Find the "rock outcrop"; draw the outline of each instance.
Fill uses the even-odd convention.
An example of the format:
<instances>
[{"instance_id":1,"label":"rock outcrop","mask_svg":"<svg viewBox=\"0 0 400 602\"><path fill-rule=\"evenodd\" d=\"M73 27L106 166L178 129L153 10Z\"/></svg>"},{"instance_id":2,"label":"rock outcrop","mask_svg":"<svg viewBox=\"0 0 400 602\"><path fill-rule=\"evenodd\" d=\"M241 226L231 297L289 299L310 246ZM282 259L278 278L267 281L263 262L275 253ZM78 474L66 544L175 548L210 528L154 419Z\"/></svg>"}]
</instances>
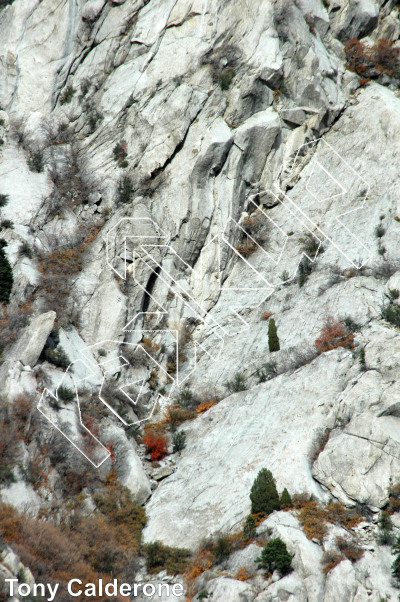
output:
<instances>
[{"instance_id":1,"label":"rock outcrop","mask_svg":"<svg viewBox=\"0 0 400 602\"><path fill-rule=\"evenodd\" d=\"M6 425L11 410L24 416L11 473L1 484L1 500L33 514L62 505L66 494L65 473L79 466L78 491L86 490L88 507L95 508L99 489L115 477L147 511L144 541L197 550L203 540L239 530L250 511L249 490L260 468L272 470L278 490L310 496L324 504L334 500L363 514L370 532L364 537L360 526L348 531L362 546L363 557L352 562L346 558L325 573L320 562L336 535L332 526L324 542L308 539L294 511L273 513L258 528L259 536L282 538L294 559L290 575L267 577L256 566L256 543L232 555L222 567L210 568L194 584L193 601L205 590L212 601L378 601L397 596L391 576L391 549L376 542L378 517L400 479L400 309L400 205L399 5L393 0L272 0L213 0L59 0L16 0L0 4L0 228L13 274L13 294L0 313L2 406ZM149 455L141 440L148 420L164 431L167 406L178 402L196 413L173 431L187 435L184 448L175 451L170 436L167 458ZM345 329L346 341L318 345L325 324ZM46 464L46 486L27 482L26 471L41 460ZM267 320L274 315L280 349L271 351ZM244 566L249 574L243 581L235 577Z\"/></svg>"}]
</instances>

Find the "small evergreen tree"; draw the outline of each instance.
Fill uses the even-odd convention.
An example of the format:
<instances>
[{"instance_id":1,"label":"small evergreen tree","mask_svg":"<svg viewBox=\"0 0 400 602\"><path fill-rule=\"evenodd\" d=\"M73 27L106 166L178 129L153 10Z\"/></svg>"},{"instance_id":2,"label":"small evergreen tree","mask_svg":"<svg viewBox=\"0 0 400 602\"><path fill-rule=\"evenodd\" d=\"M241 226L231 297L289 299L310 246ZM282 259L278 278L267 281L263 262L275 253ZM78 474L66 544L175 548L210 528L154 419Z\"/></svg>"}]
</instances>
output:
<instances>
[{"instance_id":1,"label":"small evergreen tree","mask_svg":"<svg viewBox=\"0 0 400 602\"><path fill-rule=\"evenodd\" d=\"M252 515L251 514L247 516L244 526L243 531L244 539L247 541L254 538L256 535L256 526L255 521Z\"/></svg>"},{"instance_id":2,"label":"small evergreen tree","mask_svg":"<svg viewBox=\"0 0 400 602\"><path fill-rule=\"evenodd\" d=\"M397 585L400 585L400 536L398 536L394 545L393 544L392 553L396 555L396 557L392 565L392 574L394 577L396 581Z\"/></svg>"},{"instance_id":3,"label":"small evergreen tree","mask_svg":"<svg viewBox=\"0 0 400 602\"><path fill-rule=\"evenodd\" d=\"M282 509L286 508L290 508L294 506L293 505L291 497L287 489L285 487L281 495L280 501L280 505Z\"/></svg>"},{"instance_id":4,"label":"small evergreen tree","mask_svg":"<svg viewBox=\"0 0 400 602\"><path fill-rule=\"evenodd\" d=\"M8 303L10 296L13 284L13 275L11 266L8 260L4 251L4 247L6 247L7 243L4 239L0 239L0 302Z\"/></svg>"},{"instance_id":5,"label":"small evergreen tree","mask_svg":"<svg viewBox=\"0 0 400 602\"><path fill-rule=\"evenodd\" d=\"M278 339L276 324L274 318L270 318L268 328L268 337L269 351L272 352L279 351L280 347L279 338Z\"/></svg>"},{"instance_id":6,"label":"small evergreen tree","mask_svg":"<svg viewBox=\"0 0 400 602\"><path fill-rule=\"evenodd\" d=\"M393 524L390 515L386 511L382 511L380 515L379 524L379 529L378 533L377 540L380 545L392 545L394 541L394 537L392 532L393 530Z\"/></svg>"},{"instance_id":7,"label":"small evergreen tree","mask_svg":"<svg viewBox=\"0 0 400 602\"><path fill-rule=\"evenodd\" d=\"M282 576L291 571L291 563L292 557L288 551L285 543L279 538L271 539L263 549L260 557L255 560L259 562L261 567L267 572L273 572L276 568Z\"/></svg>"},{"instance_id":8,"label":"small evergreen tree","mask_svg":"<svg viewBox=\"0 0 400 602\"><path fill-rule=\"evenodd\" d=\"M366 371L366 367L365 348L363 347L362 346L359 352L359 357L360 371Z\"/></svg>"},{"instance_id":9,"label":"small evergreen tree","mask_svg":"<svg viewBox=\"0 0 400 602\"><path fill-rule=\"evenodd\" d=\"M252 486L250 494L251 506L251 513L256 514L260 513L268 515L275 510L280 510L280 502L274 478L271 472L263 467L259 472Z\"/></svg>"}]
</instances>

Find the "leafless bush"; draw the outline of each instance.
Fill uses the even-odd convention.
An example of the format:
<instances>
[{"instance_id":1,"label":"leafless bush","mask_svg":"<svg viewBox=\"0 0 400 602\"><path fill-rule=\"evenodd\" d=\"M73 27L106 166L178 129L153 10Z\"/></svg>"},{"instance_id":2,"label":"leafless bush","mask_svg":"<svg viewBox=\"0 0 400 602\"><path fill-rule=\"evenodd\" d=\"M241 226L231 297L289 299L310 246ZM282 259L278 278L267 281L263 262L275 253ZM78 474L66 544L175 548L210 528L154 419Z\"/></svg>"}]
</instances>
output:
<instances>
[{"instance_id":1,"label":"leafless bush","mask_svg":"<svg viewBox=\"0 0 400 602\"><path fill-rule=\"evenodd\" d=\"M18 144L23 146L24 140L24 121L22 117L12 120L10 126L10 132L12 137L16 140Z\"/></svg>"},{"instance_id":2,"label":"leafless bush","mask_svg":"<svg viewBox=\"0 0 400 602\"><path fill-rule=\"evenodd\" d=\"M256 211L250 215L246 216L243 220L242 226L246 233L252 237L261 247L267 242L269 233L270 232L271 224L267 217L260 211Z\"/></svg>"},{"instance_id":3,"label":"leafless bush","mask_svg":"<svg viewBox=\"0 0 400 602\"><path fill-rule=\"evenodd\" d=\"M319 433L310 450L309 457L311 465L315 464L314 463L325 448L329 440L331 430L330 428L326 428Z\"/></svg>"},{"instance_id":4,"label":"leafless bush","mask_svg":"<svg viewBox=\"0 0 400 602\"><path fill-rule=\"evenodd\" d=\"M328 290L333 286L344 280L344 277L340 268L336 264L328 267L325 269L329 270L327 280L319 287L318 291L318 295L321 295Z\"/></svg>"},{"instance_id":5,"label":"leafless bush","mask_svg":"<svg viewBox=\"0 0 400 602\"><path fill-rule=\"evenodd\" d=\"M233 44L225 44L227 45L222 45L215 49L211 49L202 57L201 62L202 65L211 65L212 77L214 82L223 81L224 76L224 72L227 73L227 70L231 70L234 74L233 66L237 65L243 53L239 47Z\"/></svg>"},{"instance_id":6,"label":"leafless bush","mask_svg":"<svg viewBox=\"0 0 400 602\"><path fill-rule=\"evenodd\" d=\"M377 262L371 267L369 271L371 275L378 279L383 279L385 280L389 279L392 275L398 271L398 261L390 258L389 259L383 260Z\"/></svg>"},{"instance_id":7,"label":"leafless bush","mask_svg":"<svg viewBox=\"0 0 400 602\"><path fill-rule=\"evenodd\" d=\"M318 354L315 346L308 344L301 344L291 348L285 353L279 368L279 373L285 372L291 370L297 370L298 368L307 364L317 357Z\"/></svg>"}]
</instances>

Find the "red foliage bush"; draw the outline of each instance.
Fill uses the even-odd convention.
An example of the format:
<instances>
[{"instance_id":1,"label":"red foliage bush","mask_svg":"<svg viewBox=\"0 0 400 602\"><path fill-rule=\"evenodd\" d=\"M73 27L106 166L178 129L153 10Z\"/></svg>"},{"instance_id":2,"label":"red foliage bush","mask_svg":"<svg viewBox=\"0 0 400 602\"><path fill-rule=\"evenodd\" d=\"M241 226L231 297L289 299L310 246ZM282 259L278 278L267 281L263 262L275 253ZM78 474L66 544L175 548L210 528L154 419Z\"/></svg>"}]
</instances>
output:
<instances>
[{"instance_id":1,"label":"red foliage bush","mask_svg":"<svg viewBox=\"0 0 400 602\"><path fill-rule=\"evenodd\" d=\"M152 461L159 460L163 459L168 452L168 445L166 437L161 433L150 430L143 435L142 440L146 447L147 451L150 455Z\"/></svg>"},{"instance_id":2,"label":"red foliage bush","mask_svg":"<svg viewBox=\"0 0 400 602\"><path fill-rule=\"evenodd\" d=\"M345 325L343 320L335 321L333 317L329 316L326 320L321 332L320 337L315 340L315 346L319 354L339 347L352 348L354 347L354 334Z\"/></svg>"},{"instance_id":3,"label":"red foliage bush","mask_svg":"<svg viewBox=\"0 0 400 602\"><path fill-rule=\"evenodd\" d=\"M400 76L400 64L399 66L400 48L393 46L393 43L383 39L379 39L377 43L372 46L366 44L355 38L347 41L344 47L347 61L346 65L347 69L355 72L365 80L369 78L378 78L380 74L385 74L394 77Z\"/></svg>"}]
</instances>

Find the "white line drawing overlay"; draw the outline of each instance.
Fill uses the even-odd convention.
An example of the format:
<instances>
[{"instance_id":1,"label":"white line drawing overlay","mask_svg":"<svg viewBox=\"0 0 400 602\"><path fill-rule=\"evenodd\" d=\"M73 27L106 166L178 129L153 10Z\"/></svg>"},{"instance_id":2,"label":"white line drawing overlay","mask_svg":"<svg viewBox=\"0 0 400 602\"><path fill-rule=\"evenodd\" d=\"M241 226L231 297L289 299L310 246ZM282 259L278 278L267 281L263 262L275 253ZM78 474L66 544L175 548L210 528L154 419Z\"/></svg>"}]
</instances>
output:
<instances>
[{"instance_id":1,"label":"white line drawing overlay","mask_svg":"<svg viewBox=\"0 0 400 602\"><path fill-rule=\"evenodd\" d=\"M369 249L345 223L346 217L364 208L370 185L323 138L301 145L290 166L282 169L273 190L263 190L257 195L261 200L264 194L281 207L279 223L270 216L261 202L249 201L250 214L244 219L229 217L223 229L204 246L194 268L181 258L171 244L168 235L150 218L122 218L106 235L106 263L117 277L124 281L132 277L135 286L156 310L149 311L144 307L132 316L123 329L123 335L140 342L100 341L81 350L81 357L71 363L54 393L45 388L37 407L44 417L97 469L111 456L111 451L100 440L99 435L82 420L83 404L80 393L86 382L98 387L98 400L126 427L138 425L151 418L157 404L166 405L178 388L184 386L195 371L200 352L216 362L221 358L226 338L249 326L242 314L242 309L255 309L275 292L277 287L294 279L305 256L311 262L315 262L322 242L327 242L354 267L359 269L368 262L371 254ZM206 345L195 341L192 358L186 358L184 375L180 374L181 343L179 330L162 326L169 316L164 297L147 290L140 277L142 273L151 273L158 284L182 309L186 317L192 317L209 335ZM216 257L215 276L221 294L228 295L230 315L218 321L197 299L195 291L200 289L207 267L207 257ZM146 375L140 368L132 370L138 357L144 358L168 385L156 393L147 407L146 415L138 417L138 410L144 402ZM265 250L248 225L255 217L279 235L275 249ZM227 262L234 260L242 262L248 272L250 284L230 287L224 272ZM317 251L313 257L292 247L293 230L313 236L317 244ZM117 396L129 406L128 414L122 412L110 398L109 389L114 375L126 369L127 375L117 386ZM76 403L76 413L68 409L60 394L66 382L73 390ZM160 358L160 345L151 343L155 339L168 342L173 351L170 355L170 369ZM251 262L237 241L244 239L257 250L258 263ZM254 305L241 302L240 291L254 291ZM160 321L160 328L148 329L145 324L148 318ZM280 273L284 259L289 268L285 280ZM284 183L289 181L291 190L296 183L296 194L285 191ZM106 357L100 358L98 351L110 348ZM338 244L338 232L345 243Z\"/></svg>"}]
</instances>

